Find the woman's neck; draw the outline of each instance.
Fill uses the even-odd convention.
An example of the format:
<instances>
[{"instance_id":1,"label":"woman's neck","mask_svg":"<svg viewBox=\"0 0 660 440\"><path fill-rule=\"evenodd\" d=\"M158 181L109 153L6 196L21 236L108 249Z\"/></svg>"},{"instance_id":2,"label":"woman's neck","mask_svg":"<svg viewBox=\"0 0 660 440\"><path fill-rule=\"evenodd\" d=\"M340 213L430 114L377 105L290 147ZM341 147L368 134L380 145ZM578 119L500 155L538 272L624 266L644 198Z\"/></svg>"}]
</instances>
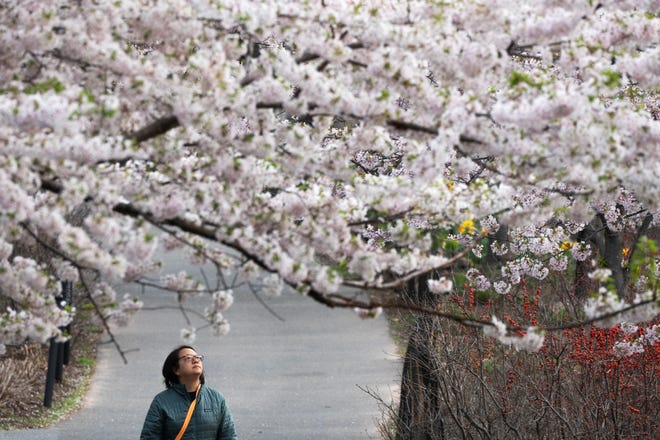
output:
<instances>
[{"instance_id":1,"label":"woman's neck","mask_svg":"<svg viewBox=\"0 0 660 440\"><path fill-rule=\"evenodd\" d=\"M180 383L185 385L186 387L186 391L191 392L192 392L196 391L198 386L200 385L200 381L199 377L195 377L197 378L184 379L180 378Z\"/></svg>"}]
</instances>

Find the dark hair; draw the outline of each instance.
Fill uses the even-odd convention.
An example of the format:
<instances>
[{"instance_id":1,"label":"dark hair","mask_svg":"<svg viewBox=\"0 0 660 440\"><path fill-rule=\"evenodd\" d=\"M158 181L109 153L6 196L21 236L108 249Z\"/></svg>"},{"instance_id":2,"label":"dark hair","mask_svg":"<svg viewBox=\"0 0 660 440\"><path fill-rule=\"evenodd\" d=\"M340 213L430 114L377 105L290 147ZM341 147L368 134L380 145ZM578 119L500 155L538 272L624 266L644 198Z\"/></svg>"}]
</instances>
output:
<instances>
[{"instance_id":1,"label":"dark hair","mask_svg":"<svg viewBox=\"0 0 660 440\"><path fill-rule=\"evenodd\" d=\"M193 347L186 345L181 345L172 351L167 357L163 365L162 372L166 388L171 388L175 384L180 384L178 376L173 372L179 365L179 352L183 349L190 349L196 352L196 351ZM205 378L203 372L200 377L200 383L203 384L205 383Z\"/></svg>"}]
</instances>

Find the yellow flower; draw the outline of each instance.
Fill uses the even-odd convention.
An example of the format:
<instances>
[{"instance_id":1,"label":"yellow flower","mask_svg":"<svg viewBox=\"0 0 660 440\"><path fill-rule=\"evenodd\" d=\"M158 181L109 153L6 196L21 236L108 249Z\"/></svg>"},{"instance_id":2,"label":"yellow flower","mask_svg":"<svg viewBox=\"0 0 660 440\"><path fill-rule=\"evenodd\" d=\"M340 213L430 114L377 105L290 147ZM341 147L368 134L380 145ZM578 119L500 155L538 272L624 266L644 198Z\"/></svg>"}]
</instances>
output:
<instances>
[{"instance_id":1,"label":"yellow flower","mask_svg":"<svg viewBox=\"0 0 660 440\"><path fill-rule=\"evenodd\" d=\"M570 249L574 246L575 242L568 241L564 241L561 245L561 249L564 250Z\"/></svg>"},{"instance_id":2,"label":"yellow flower","mask_svg":"<svg viewBox=\"0 0 660 440\"><path fill-rule=\"evenodd\" d=\"M459 233L463 234L467 232L469 234L473 234L475 231L474 221L471 219L467 220L466 220L459 225L458 228Z\"/></svg>"},{"instance_id":3,"label":"yellow flower","mask_svg":"<svg viewBox=\"0 0 660 440\"><path fill-rule=\"evenodd\" d=\"M630 250L629 248L623 248L622 251L623 258L625 259L629 256Z\"/></svg>"}]
</instances>

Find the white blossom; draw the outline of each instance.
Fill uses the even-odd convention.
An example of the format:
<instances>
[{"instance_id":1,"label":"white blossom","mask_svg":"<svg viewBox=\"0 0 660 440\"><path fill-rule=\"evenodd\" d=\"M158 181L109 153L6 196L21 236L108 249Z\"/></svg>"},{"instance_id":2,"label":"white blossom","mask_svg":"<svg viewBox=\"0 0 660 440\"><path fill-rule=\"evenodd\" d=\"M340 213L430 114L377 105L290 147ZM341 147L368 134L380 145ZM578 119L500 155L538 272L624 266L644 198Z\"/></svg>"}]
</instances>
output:
<instances>
[{"instance_id":1,"label":"white blossom","mask_svg":"<svg viewBox=\"0 0 660 440\"><path fill-rule=\"evenodd\" d=\"M657 324L645 329L645 334L639 339L645 344L652 345L658 343L660 340L660 325Z\"/></svg>"},{"instance_id":2,"label":"white blossom","mask_svg":"<svg viewBox=\"0 0 660 440\"><path fill-rule=\"evenodd\" d=\"M57 267L56 272L58 278L63 281L70 281L76 283L79 279L79 273L77 269L69 262L63 261L54 261L54 263Z\"/></svg>"},{"instance_id":3,"label":"white blossom","mask_svg":"<svg viewBox=\"0 0 660 440\"><path fill-rule=\"evenodd\" d=\"M268 274L263 279L263 291L266 296L271 297L277 297L281 295L284 287L283 281L279 275L275 274Z\"/></svg>"},{"instance_id":4,"label":"white blossom","mask_svg":"<svg viewBox=\"0 0 660 440\"><path fill-rule=\"evenodd\" d=\"M517 350L536 352L542 348L544 341L544 334L536 329L535 327L529 327L523 336L515 336L509 335L505 324L496 317L494 315L491 320L492 324L483 326L483 331L486 336L493 337L503 344L511 346Z\"/></svg>"},{"instance_id":5,"label":"white blossom","mask_svg":"<svg viewBox=\"0 0 660 440\"><path fill-rule=\"evenodd\" d=\"M363 308L354 308L354 312L362 319L374 319L381 315L383 310L382 307L378 307L374 308L367 309Z\"/></svg>"},{"instance_id":6,"label":"white blossom","mask_svg":"<svg viewBox=\"0 0 660 440\"><path fill-rule=\"evenodd\" d=\"M453 287L453 281L445 277L441 277L441 278L437 280L433 279L428 279L428 286L430 291L435 294L447 293L451 291Z\"/></svg>"},{"instance_id":7,"label":"white blossom","mask_svg":"<svg viewBox=\"0 0 660 440\"><path fill-rule=\"evenodd\" d=\"M636 325L632 323L625 322L621 322L620 327L623 333L626 334L633 334L637 333L639 327Z\"/></svg>"},{"instance_id":8,"label":"white blossom","mask_svg":"<svg viewBox=\"0 0 660 440\"><path fill-rule=\"evenodd\" d=\"M625 302L620 300L615 293L603 287L601 287L598 294L588 298L584 305L584 311L588 319L597 319L608 314L619 311L625 308L626 306ZM622 318L615 316L608 318L602 319L596 322L596 325L601 326L609 326L616 325Z\"/></svg>"},{"instance_id":9,"label":"white blossom","mask_svg":"<svg viewBox=\"0 0 660 440\"><path fill-rule=\"evenodd\" d=\"M504 281L497 281L493 283L493 286L496 292L501 295L505 295L509 293L511 289L512 286L508 283Z\"/></svg>"},{"instance_id":10,"label":"white blossom","mask_svg":"<svg viewBox=\"0 0 660 440\"><path fill-rule=\"evenodd\" d=\"M214 335L217 336L222 336L227 335L230 331L231 326L230 326L229 322L225 319L221 319L214 322L213 323L213 327Z\"/></svg>"},{"instance_id":11,"label":"white blossom","mask_svg":"<svg viewBox=\"0 0 660 440\"><path fill-rule=\"evenodd\" d=\"M213 302L214 306L214 309L218 311L226 311L233 304L234 300L233 291L230 289L226 290L215 291L212 295Z\"/></svg>"},{"instance_id":12,"label":"white blossom","mask_svg":"<svg viewBox=\"0 0 660 440\"><path fill-rule=\"evenodd\" d=\"M644 352L644 345L638 342L619 341L614 345L613 349L617 357L621 358L631 356L631 355Z\"/></svg>"},{"instance_id":13,"label":"white blossom","mask_svg":"<svg viewBox=\"0 0 660 440\"><path fill-rule=\"evenodd\" d=\"M592 279L600 282L604 282L608 280L612 275L612 273L611 269L605 268L598 268L588 274L588 277Z\"/></svg>"},{"instance_id":14,"label":"white blossom","mask_svg":"<svg viewBox=\"0 0 660 440\"><path fill-rule=\"evenodd\" d=\"M591 251L590 246L591 245L587 244L578 243L572 247L571 250L573 257L578 261L584 261L591 256Z\"/></svg>"},{"instance_id":15,"label":"white blossom","mask_svg":"<svg viewBox=\"0 0 660 440\"><path fill-rule=\"evenodd\" d=\"M196 329L193 327L186 327L188 328L181 329L180 336L182 341L187 344L193 344L196 338Z\"/></svg>"}]
</instances>

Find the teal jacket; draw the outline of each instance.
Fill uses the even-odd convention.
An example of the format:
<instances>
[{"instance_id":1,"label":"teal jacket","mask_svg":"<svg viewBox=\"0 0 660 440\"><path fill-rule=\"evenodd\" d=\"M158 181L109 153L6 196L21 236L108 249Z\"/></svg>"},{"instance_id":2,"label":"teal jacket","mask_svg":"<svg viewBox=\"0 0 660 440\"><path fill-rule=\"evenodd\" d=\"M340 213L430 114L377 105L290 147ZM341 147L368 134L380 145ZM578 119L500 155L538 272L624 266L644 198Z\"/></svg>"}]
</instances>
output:
<instances>
[{"instance_id":1,"label":"teal jacket","mask_svg":"<svg viewBox=\"0 0 660 440\"><path fill-rule=\"evenodd\" d=\"M156 395L151 404L145 419L141 433L140 440L174 440L184 422L188 410L192 400L184 385L176 384ZM221 393L202 384L200 389L196 406L182 440L236 440L237 438L233 421L229 410Z\"/></svg>"}]
</instances>

